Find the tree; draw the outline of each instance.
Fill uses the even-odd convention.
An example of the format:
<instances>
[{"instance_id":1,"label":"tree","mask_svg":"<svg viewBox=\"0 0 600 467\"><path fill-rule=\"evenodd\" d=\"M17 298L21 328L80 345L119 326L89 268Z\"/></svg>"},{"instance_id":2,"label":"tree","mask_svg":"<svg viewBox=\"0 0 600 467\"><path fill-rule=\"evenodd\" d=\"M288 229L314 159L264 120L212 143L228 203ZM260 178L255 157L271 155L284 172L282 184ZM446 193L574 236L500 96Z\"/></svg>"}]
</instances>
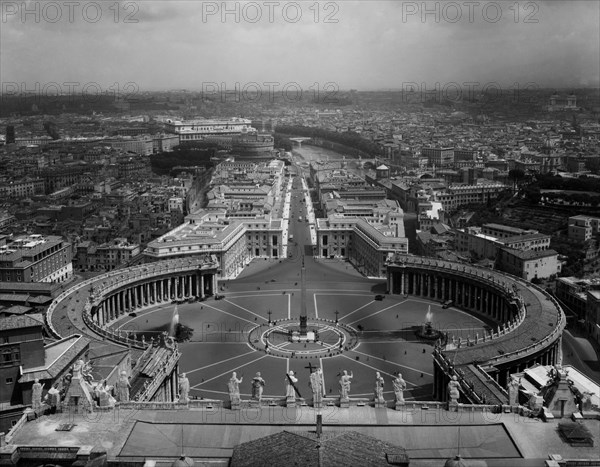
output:
<instances>
[{"instance_id":1,"label":"tree","mask_svg":"<svg viewBox=\"0 0 600 467\"><path fill-rule=\"evenodd\" d=\"M509 178L516 182L520 181L525 179L525 173L523 170L519 169L511 169L508 174Z\"/></svg>"},{"instance_id":2,"label":"tree","mask_svg":"<svg viewBox=\"0 0 600 467\"><path fill-rule=\"evenodd\" d=\"M525 196L528 201L532 204L536 204L537 206L541 200L542 195L541 197L540 189L537 187L528 187L525 192Z\"/></svg>"},{"instance_id":3,"label":"tree","mask_svg":"<svg viewBox=\"0 0 600 467\"><path fill-rule=\"evenodd\" d=\"M179 343L187 341L191 339L193 335L193 329L184 325L180 323L177 323L175 331L175 340Z\"/></svg>"}]
</instances>

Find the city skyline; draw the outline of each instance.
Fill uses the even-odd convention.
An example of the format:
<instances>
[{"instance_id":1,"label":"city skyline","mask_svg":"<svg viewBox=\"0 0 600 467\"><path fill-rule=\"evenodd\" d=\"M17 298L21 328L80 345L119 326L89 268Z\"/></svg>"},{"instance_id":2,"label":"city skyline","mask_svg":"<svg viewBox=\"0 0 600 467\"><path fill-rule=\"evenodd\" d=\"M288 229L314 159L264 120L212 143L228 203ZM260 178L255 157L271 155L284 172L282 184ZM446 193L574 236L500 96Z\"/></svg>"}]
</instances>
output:
<instances>
[{"instance_id":1,"label":"city skyline","mask_svg":"<svg viewBox=\"0 0 600 467\"><path fill-rule=\"evenodd\" d=\"M570 88L595 87L600 83L600 32L598 23L599 3L546 1L505 3L489 2L398 2L380 1L356 2L174 2L152 1L97 3L91 2L2 2L2 55L0 73L3 94L12 91L16 82L21 90L36 92L55 82L65 89L80 89L88 83L97 83L103 91L134 84L137 91L176 89L205 90L218 83L230 92L238 88L265 92L299 88L306 92L353 89L364 91L402 89L409 83L424 84L428 91L457 82L462 88L480 90L497 83L502 87Z\"/></svg>"}]
</instances>

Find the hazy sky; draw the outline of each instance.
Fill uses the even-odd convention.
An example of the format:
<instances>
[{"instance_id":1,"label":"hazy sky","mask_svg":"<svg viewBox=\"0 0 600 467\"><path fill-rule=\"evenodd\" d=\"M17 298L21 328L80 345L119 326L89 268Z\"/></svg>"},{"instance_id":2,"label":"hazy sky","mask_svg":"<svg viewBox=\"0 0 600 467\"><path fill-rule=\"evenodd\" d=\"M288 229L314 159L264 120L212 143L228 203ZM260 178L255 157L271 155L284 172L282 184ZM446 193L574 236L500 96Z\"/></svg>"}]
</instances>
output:
<instances>
[{"instance_id":1,"label":"hazy sky","mask_svg":"<svg viewBox=\"0 0 600 467\"><path fill-rule=\"evenodd\" d=\"M285 84L293 91L297 82L306 93L312 84L322 90L329 81L341 89L355 88L360 90L398 88L408 82L426 83L427 87L470 82L480 88L491 82L498 82L504 87L517 82L522 88L532 82L541 87L567 87L598 86L600 81L600 2L590 1L472 2L337 1L333 2L299 1L218 2L145 0L141 1L0 1L2 12L0 39L0 80L5 91L16 83L30 89L59 83L66 92L71 81L73 90L81 90L85 83L97 83L104 89L115 83L120 88L133 81L140 90L177 89L211 89L211 82L223 83L230 90L238 83L250 89L255 81L265 93L271 85L279 93Z\"/></svg>"}]
</instances>

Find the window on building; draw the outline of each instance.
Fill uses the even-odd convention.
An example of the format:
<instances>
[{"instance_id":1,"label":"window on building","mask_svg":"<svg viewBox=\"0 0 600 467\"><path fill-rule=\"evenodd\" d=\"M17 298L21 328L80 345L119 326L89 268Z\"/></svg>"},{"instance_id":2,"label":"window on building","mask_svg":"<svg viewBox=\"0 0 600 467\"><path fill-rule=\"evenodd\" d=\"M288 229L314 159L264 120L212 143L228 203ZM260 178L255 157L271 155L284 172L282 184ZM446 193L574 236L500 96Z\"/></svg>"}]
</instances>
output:
<instances>
[{"instance_id":1,"label":"window on building","mask_svg":"<svg viewBox=\"0 0 600 467\"><path fill-rule=\"evenodd\" d=\"M13 384L13 378L11 377L7 377L5 380L5 384Z\"/></svg>"}]
</instances>

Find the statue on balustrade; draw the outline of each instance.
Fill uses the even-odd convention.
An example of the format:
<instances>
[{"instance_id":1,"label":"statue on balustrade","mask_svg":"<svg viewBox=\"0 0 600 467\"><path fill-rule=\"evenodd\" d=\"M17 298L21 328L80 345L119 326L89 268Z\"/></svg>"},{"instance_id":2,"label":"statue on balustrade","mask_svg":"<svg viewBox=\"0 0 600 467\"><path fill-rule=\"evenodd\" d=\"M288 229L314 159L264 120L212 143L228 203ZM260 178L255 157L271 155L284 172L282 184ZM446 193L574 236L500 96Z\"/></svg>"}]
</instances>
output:
<instances>
[{"instance_id":1,"label":"statue on balustrade","mask_svg":"<svg viewBox=\"0 0 600 467\"><path fill-rule=\"evenodd\" d=\"M261 377L261 373L258 371L252 381L252 399L258 400L260 403L265 385L265 380Z\"/></svg>"},{"instance_id":2,"label":"statue on balustrade","mask_svg":"<svg viewBox=\"0 0 600 467\"><path fill-rule=\"evenodd\" d=\"M121 371L121 375L117 381L115 386L117 398L118 402L129 402L130 398L129 392L131 387L126 371Z\"/></svg>"},{"instance_id":3,"label":"statue on balustrade","mask_svg":"<svg viewBox=\"0 0 600 467\"><path fill-rule=\"evenodd\" d=\"M112 397L111 393L112 387L107 385L106 379L101 382L102 383L97 384L94 391L94 395L97 400L99 407L112 407L115 405L116 401L114 397Z\"/></svg>"},{"instance_id":4,"label":"statue on balustrade","mask_svg":"<svg viewBox=\"0 0 600 467\"><path fill-rule=\"evenodd\" d=\"M346 370L343 370L343 373L341 377L339 382L340 390L340 398L346 400L349 398L349 394L351 385L351 381L353 377L353 372L349 376Z\"/></svg>"},{"instance_id":5,"label":"statue on balustrade","mask_svg":"<svg viewBox=\"0 0 600 467\"><path fill-rule=\"evenodd\" d=\"M325 389L322 371L320 367L317 370L311 373L309 383L313 393L313 403L321 403L323 398L325 394Z\"/></svg>"},{"instance_id":6,"label":"statue on balustrade","mask_svg":"<svg viewBox=\"0 0 600 467\"><path fill-rule=\"evenodd\" d=\"M448 396L450 404L457 404L460 396L460 384L456 375L454 375L448 384Z\"/></svg>"},{"instance_id":7,"label":"statue on balustrade","mask_svg":"<svg viewBox=\"0 0 600 467\"><path fill-rule=\"evenodd\" d=\"M41 409L42 394L44 385L39 382L39 379L36 378L32 387L32 408L35 412Z\"/></svg>"},{"instance_id":8,"label":"statue on balustrade","mask_svg":"<svg viewBox=\"0 0 600 467\"><path fill-rule=\"evenodd\" d=\"M51 413L55 413L56 409L60 407L61 401L61 396L60 392L58 388L59 383L55 383L48 391L44 399L49 406Z\"/></svg>"},{"instance_id":9,"label":"statue on balustrade","mask_svg":"<svg viewBox=\"0 0 600 467\"><path fill-rule=\"evenodd\" d=\"M179 402L184 403L189 403L189 397L190 383L188 378L187 378L185 373L181 373L179 377Z\"/></svg>"},{"instance_id":10,"label":"statue on balustrade","mask_svg":"<svg viewBox=\"0 0 600 467\"><path fill-rule=\"evenodd\" d=\"M508 384L509 405L514 406L519 405L519 394L520 382L516 378L512 378Z\"/></svg>"},{"instance_id":11,"label":"statue on balustrade","mask_svg":"<svg viewBox=\"0 0 600 467\"><path fill-rule=\"evenodd\" d=\"M383 401L384 399L383 393L384 381L383 377L381 376L379 372L376 372L375 393L375 400L378 401Z\"/></svg>"},{"instance_id":12,"label":"statue on balustrade","mask_svg":"<svg viewBox=\"0 0 600 467\"><path fill-rule=\"evenodd\" d=\"M290 371L290 372L286 374L285 382L286 390L286 398L291 398L295 399L296 395L296 389L295 385L298 381L298 378L296 378L293 371Z\"/></svg>"},{"instance_id":13,"label":"statue on balustrade","mask_svg":"<svg viewBox=\"0 0 600 467\"><path fill-rule=\"evenodd\" d=\"M393 385L396 401L397 402L404 402L403 391L406 389L407 385L405 381L402 377L402 373L398 373L397 377L393 380Z\"/></svg>"},{"instance_id":14,"label":"statue on balustrade","mask_svg":"<svg viewBox=\"0 0 600 467\"><path fill-rule=\"evenodd\" d=\"M233 372L231 377L228 383L228 388L229 392L230 400L233 404L240 404L240 395L239 384L242 383L243 376L238 379L236 372Z\"/></svg>"}]
</instances>

